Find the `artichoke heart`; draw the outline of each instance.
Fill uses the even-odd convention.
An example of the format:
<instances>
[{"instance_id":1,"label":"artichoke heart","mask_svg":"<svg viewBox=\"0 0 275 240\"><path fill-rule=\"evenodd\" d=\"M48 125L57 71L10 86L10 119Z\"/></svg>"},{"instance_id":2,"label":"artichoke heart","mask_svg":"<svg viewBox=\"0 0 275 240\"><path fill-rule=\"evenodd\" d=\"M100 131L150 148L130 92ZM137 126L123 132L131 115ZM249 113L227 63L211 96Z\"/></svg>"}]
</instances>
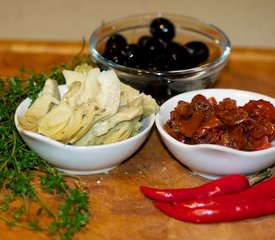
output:
<instances>
[{"instance_id":1,"label":"artichoke heart","mask_svg":"<svg viewBox=\"0 0 275 240\"><path fill-rule=\"evenodd\" d=\"M117 76L113 70L108 70L110 71L105 71L101 72L97 79L99 85L99 89L95 98L95 103L96 101L98 112L97 110L92 123L93 126L102 121L109 118L118 112L120 103L121 87L121 83ZM87 145L90 140L93 133L93 128L91 128L74 144L77 145Z\"/></svg>"},{"instance_id":2,"label":"artichoke heart","mask_svg":"<svg viewBox=\"0 0 275 240\"><path fill-rule=\"evenodd\" d=\"M73 83L77 81L77 82L81 82L84 81L85 75L82 73L70 70L63 70L62 73L66 81L66 85L69 89L72 84Z\"/></svg>"},{"instance_id":3,"label":"artichoke heart","mask_svg":"<svg viewBox=\"0 0 275 240\"><path fill-rule=\"evenodd\" d=\"M38 121L46 115L52 108L54 106L60 102L60 95L58 87L57 81L56 81L52 79L47 79L43 88L41 95L36 99L23 116L19 116L18 119L19 124L23 129L31 131L37 131L38 127Z\"/></svg>"},{"instance_id":4,"label":"artichoke heart","mask_svg":"<svg viewBox=\"0 0 275 240\"><path fill-rule=\"evenodd\" d=\"M89 72L83 73L77 72L69 70L63 70L63 74L66 80L66 84L69 88L73 87L71 86L76 83L76 82L81 83L81 89L79 90L79 94L77 102L78 106L79 105L86 103L95 99L99 91L99 85L98 80L97 80L100 74L100 69L98 68L94 68L87 71ZM66 98L68 99L71 97L69 96Z\"/></svg>"},{"instance_id":5,"label":"artichoke heart","mask_svg":"<svg viewBox=\"0 0 275 240\"><path fill-rule=\"evenodd\" d=\"M128 102L135 98L136 97L140 94L140 92L134 88L121 82L121 91L120 102L120 106L124 106L128 104Z\"/></svg>"},{"instance_id":6,"label":"artichoke heart","mask_svg":"<svg viewBox=\"0 0 275 240\"><path fill-rule=\"evenodd\" d=\"M109 118L105 120L96 123L92 128L93 133L97 136L103 135L104 134L108 132L108 131L119 123L125 121L129 121L133 119L138 116L141 117L141 116L143 112L142 97L138 96L136 99L132 100L129 104L125 106L120 108L118 112Z\"/></svg>"},{"instance_id":7,"label":"artichoke heart","mask_svg":"<svg viewBox=\"0 0 275 240\"><path fill-rule=\"evenodd\" d=\"M73 143L90 129L91 127L94 116L96 112L96 103L92 101L93 95L92 93L87 92L83 85L87 85L88 78L84 78L84 82L76 81L72 82L68 91L64 96L62 102L53 109L39 121L38 126L39 124L38 131L39 133L56 140L65 143Z\"/></svg>"},{"instance_id":8,"label":"artichoke heart","mask_svg":"<svg viewBox=\"0 0 275 240\"><path fill-rule=\"evenodd\" d=\"M139 120L141 118L143 111L143 105L142 101L143 101L142 95L138 95L137 97L130 102L125 106L120 107L117 113L113 115L106 119L96 122L88 132L80 139L74 144L77 145L92 145L97 141L96 138L108 133L109 130L113 128L117 125L123 122L130 121L137 119Z\"/></svg>"},{"instance_id":9,"label":"artichoke heart","mask_svg":"<svg viewBox=\"0 0 275 240\"><path fill-rule=\"evenodd\" d=\"M38 132L44 135L61 142L65 143L69 143L71 144L84 134L91 126L91 119L93 119L95 112L95 103L85 104L81 106L76 108L72 108L68 102L62 102L48 114L40 121L39 126Z\"/></svg>"},{"instance_id":10,"label":"artichoke heart","mask_svg":"<svg viewBox=\"0 0 275 240\"><path fill-rule=\"evenodd\" d=\"M44 135L57 140L61 140L58 136L67 125L70 119L72 112L72 110L67 102L62 102L51 111L43 118L39 121L38 129L38 133L40 133Z\"/></svg>"},{"instance_id":11,"label":"artichoke heart","mask_svg":"<svg viewBox=\"0 0 275 240\"><path fill-rule=\"evenodd\" d=\"M99 75L98 80L98 81L100 85L100 89L96 98L96 100L98 104L99 109L101 110L96 117L95 120L96 121L102 120L116 113L118 110L120 103L121 87L121 83L113 69L108 71L104 71Z\"/></svg>"},{"instance_id":12,"label":"artichoke heart","mask_svg":"<svg viewBox=\"0 0 275 240\"><path fill-rule=\"evenodd\" d=\"M139 117L136 118L130 121L125 121L118 124L111 129L105 134L94 138L94 142L89 142L89 144L95 145L108 144L118 142L127 139L133 135L135 135L136 131L134 131L140 127Z\"/></svg>"},{"instance_id":13,"label":"artichoke heart","mask_svg":"<svg viewBox=\"0 0 275 240\"><path fill-rule=\"evenodd\" d=\"M141 119L151 114L159 111L159 107L156 102L152 97L140 92L132 87L121 82L113 69L101 72L99 68L93 68L87 64L77 66L74 71L70 70L63 70L63 74L65 79L68 90L61 99L57 83L55 80L49 79L46 82L41 94L30 107L23 116L18 117L19 124L23 129L34 131L65 144L71 144L79 146L104 144L116 142L126 139L138 133L141 126Z\"/></svg>"},{"instance_id":14,"label":"artichoke heart","mask_svg":"<svg viewBox=\"0 0 275 240\"><path fill-rule=\"evenodd\" d=\"M143 93L141 93L141 94L143 98L143 114L142 116L143 118L152 114L155 113L159 112L160 108L155 99L150 96L152 95L147 95Z\"/></svg>"}]
</instances>

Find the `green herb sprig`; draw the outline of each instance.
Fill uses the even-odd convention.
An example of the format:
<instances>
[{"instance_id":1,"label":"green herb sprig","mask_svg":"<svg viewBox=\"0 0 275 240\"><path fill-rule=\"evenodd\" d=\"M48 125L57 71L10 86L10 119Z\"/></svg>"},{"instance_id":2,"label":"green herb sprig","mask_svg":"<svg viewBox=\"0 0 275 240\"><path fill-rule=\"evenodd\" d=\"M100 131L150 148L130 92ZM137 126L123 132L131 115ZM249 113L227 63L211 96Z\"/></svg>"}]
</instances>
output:
<instances>
[{"instance_id":1,"label":"green herb sprig","mask_svg":"<svg viewBox=\"0 0 275 240\"><path fill-rule=\"evenodd\" d=\"M46 231L51 235L59 235L61 239L68 240L72 239L76 232L88 223L90 214L89 211L89 201L87 193L83 190L82 185L77 183L72 187L66 182L67 176L55 169L45 161L39 158L37 154L28 148L16 130L14 122L14 114L17 107L20 102L27 97L35 100L42 89L47 78L51 78L56 79L60 85L65 82L62 72L63 69L71 69L80 62L78 60L71 65L66 65L54 66L49 74L43 73L36 74L21 70L22 76L11 77L6 80L8 87L4 87L4 81L0 79L0 181L0 189L3 199L0 199L0 220L6 221L7 225L21 227L35 231ZM56 195L60 196L60 203L57 209L51 209L48 205L40 196L41 191L52 195ZM38 205L36 213L37 218L30 220L30 204ZM46 214L51 221L46 225L38 221L41 214ZM82 181L78 177L74 176L78 183ZM38 187L35 183L39 182Z\"/></svg>"}]
</instances>

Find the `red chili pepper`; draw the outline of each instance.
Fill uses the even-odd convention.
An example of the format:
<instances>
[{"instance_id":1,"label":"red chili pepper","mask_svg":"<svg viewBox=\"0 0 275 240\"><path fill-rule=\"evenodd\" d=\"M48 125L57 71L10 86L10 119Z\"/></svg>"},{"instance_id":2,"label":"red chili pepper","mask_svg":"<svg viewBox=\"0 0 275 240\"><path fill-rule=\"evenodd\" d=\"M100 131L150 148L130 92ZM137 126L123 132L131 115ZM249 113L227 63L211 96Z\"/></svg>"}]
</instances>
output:
<instances>
[{"instance_id":1,"label":"red chili pepper","mask_svg":"<svg viewBox=\"0 0 275 240\"><path fill-rule=\"evenodd\" d=\"M254 218L272 214L275 214L275 198L264 198L246 199L244 200L221 204L217 206L200 207L192 209L190 208L179 208L171 204L163 202L154 202L154 205L164 213L169 216L173 217L177 219L189 222L198 223L212 223L223 222L236 221L245 219L250 218Z\"/></svg>"},{"instance_id":2,"label":"red chili pepper","mask_svg":"<svg viewBox=\"0 0 275 240\"><path fill-rule=\"evenodd\" d=\"M189 188L167 189L160 189L143 186L140 187L141 192L142 192L148 197L155 200L160 201L168 202L179 201L183 201L195 199L200 199L208 197L214 197L233 193L242 191L250 187L248 179L244 175L238 174L232 174L212 181L197 187Z\"/></svg>"},{"instance_id":3,"label":"red chili pepper","mask_svg":"<svg viewBox=\"0 0 275 240\"><path fill-rule=\"evenodd\" d=\"M175 201L173 204L178 207L189 208L205 207L218 205L226 203L234 202L247 199L254 199L266 197L273 198L271 197L275 198L275 177L273 177L269 179L259 183L243 191L222 196L212 197L214 198L195 199L187 201L177 202Z\"/></svg>"}]
</instances>

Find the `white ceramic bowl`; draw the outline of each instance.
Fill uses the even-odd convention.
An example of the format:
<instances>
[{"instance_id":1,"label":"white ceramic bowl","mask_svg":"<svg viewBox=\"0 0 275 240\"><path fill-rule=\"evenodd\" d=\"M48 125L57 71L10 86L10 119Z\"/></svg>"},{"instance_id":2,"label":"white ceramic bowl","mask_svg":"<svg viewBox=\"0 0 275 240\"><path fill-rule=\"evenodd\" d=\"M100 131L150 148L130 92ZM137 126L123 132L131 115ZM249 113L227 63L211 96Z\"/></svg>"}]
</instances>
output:
<instances>
[{"instance_id":1,"label":"white ceramic bowl","mask_svg":"<svg viewBox=\"0 0 275 240\"><path fill-rule=\"evenodd\" d=\"M15 113L15 124L18 131L28 146L34 151L38 153L41 158L47 161L59 170L72 174L83 175L95 174L110 171L119 165L137 151L146 139L154 123L155 114L150 115L142 120L142 127L139 134L120 142L110 144L93 146L77 146L67 145L30 131L23 130L19 125L18 120L18 116L23 115L26 111L32 101L28 97L19 105ZM61 94L64 93L64 87L60 85Z\"/></svg>"},{"instance_id":2,"label":"white ceramic bowl","mask_svg":"<svg viewBox=\"0 0 275 240\"><path fill-rule=\"evenodd\" d=\"M227 89L204 89L202 90L196 90L180 94L168 100L161 106L160 111L156 116L155 123L162 139L167 147L174 156L178 160L196 174L198 174L206 178L213 179L229 174L238 173L248 175L269 167L275 163L275 142L273 141L273 147L266 149L252 152L242 151L227 147L210 144L204 144L190 145L179 142L168 134L163 128L163 126L170 117L170 113L176 106L179 100L182 100L190 102L195 94L202 94L207 97L215 97L218 101L228 97L236 100L238 105L243 105L251 100L263 99L269 101L275 106L275 99L267 96L252 92L239 90Z\"/></svg>"}]
</instances>

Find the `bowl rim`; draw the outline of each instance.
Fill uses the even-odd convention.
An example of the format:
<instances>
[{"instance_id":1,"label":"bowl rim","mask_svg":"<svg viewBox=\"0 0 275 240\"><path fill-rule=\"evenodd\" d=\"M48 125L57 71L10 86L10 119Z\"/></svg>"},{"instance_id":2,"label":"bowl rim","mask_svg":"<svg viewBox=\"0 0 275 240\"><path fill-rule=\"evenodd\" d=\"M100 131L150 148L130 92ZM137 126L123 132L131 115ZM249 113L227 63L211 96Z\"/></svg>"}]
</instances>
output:
<instances>
[{"instance_id":1,"label":"bowl rim","mask_svg":"<svg viewBox=\"0 0 275 240\"><path fill-rule=\"evenodd\" d=\"M179 94L169 99L163 103L160 107L160 111L156 114L155 121L155 122L157 129L161 135L173 144L174 144L179 147L184 148L188 148L199 149L204 150L204 149L220 151L245 156L249 156L253 155L257 156L270 153L275 151L275 139L272 143L272 147L260 150L254 151L248 151L240 150L220 145L214 144L196 144L194 145L183 143L175 139L166 132L163 127L161 120L161 115L163 112L164 107L169 104L169 103L174 101L183 95L201 93L202 94L207 91L222 92L226 91L227 92L232 91L238 93L252 94L260 97L262 96L263 98L272 100L274 103L275 99L269 96L262 94L250 91L236 89L216 88L210 88L208 89L203 89L195 90Z\"/></svg>"},{"instance_id":2,"label":"bowl rim","mask_svg":"<svg viewBox=\"0 0 275 240\"><path fill-rule=\"evenodd\" d=\"M130 15L118 18L114 18L103 22L101 26L97 27L94 31L90 36L89 41L89 46L90 52L92 56L95 60L101 62L107 62L109 66L117 70L133 74L140 75L151 75L159 77L164 76L171 76L181 74L188 74L201 72L205 70L205 68L215 68L219 66L225 64L231 52L231 42L229 38L225 33L225 32L215 25L209 22L209 21L186 15L162 12L148 12L150 13L145 13ZM163 16L179 18L185 19L191 21L210 27L218 33L224 38L225 42L225 48L223 52L215 59L211 62L208 62L197 67L188 69L181 70L165 71L148 71L148 70L132 68L117 64L103 57L97 50L94 44L94 39L97 33L105 27L129 19L144 17L151 18L160 16L159 17Z\"/></svg>"}]
</instances>

